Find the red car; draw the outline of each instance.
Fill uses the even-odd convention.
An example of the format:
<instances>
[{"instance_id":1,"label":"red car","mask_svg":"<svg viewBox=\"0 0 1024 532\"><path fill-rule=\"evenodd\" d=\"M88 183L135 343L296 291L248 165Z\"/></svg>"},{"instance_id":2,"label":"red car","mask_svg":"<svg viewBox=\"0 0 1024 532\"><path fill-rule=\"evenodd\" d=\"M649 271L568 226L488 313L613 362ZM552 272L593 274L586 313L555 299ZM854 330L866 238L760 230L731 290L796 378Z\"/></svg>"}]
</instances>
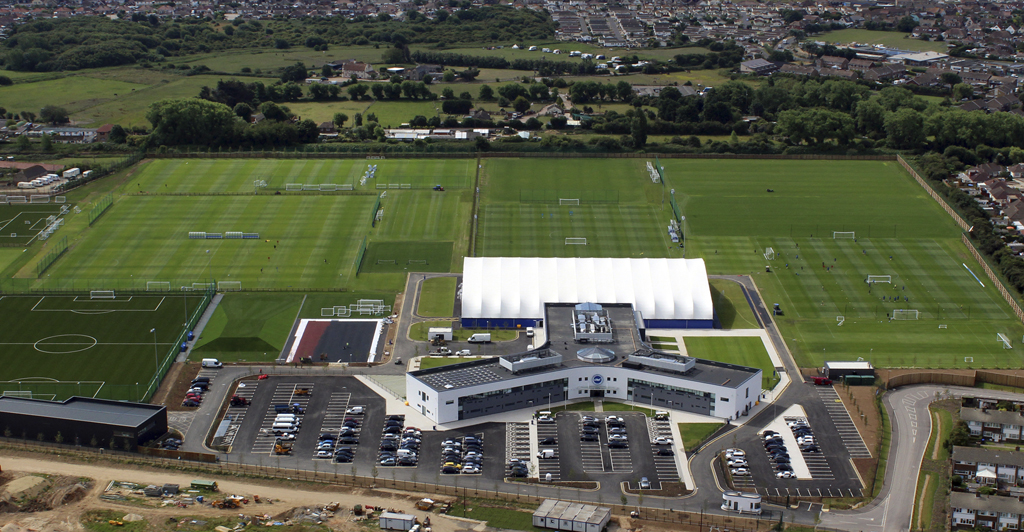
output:
<instances>
[{"instance_id":1,"label":"red car","mask_svg":"<svg viewBox=\"0 0 1024 532\"><path fill-rule=\"evenodd\" d=\"M832 385L833 383L831 379L824 377L813 377L813 383L816 385Z\"/></svg>"},{"instance_id":2,"label":"red car","mask_svg":"<svg viewBox=\"0 0 1024 532\"><path fill-rule=\"evenodd\" d=\"M266 374L260 374L258 378L258 380L264 380L268 378L270 376Z\"/></svg>"}]
</instances>

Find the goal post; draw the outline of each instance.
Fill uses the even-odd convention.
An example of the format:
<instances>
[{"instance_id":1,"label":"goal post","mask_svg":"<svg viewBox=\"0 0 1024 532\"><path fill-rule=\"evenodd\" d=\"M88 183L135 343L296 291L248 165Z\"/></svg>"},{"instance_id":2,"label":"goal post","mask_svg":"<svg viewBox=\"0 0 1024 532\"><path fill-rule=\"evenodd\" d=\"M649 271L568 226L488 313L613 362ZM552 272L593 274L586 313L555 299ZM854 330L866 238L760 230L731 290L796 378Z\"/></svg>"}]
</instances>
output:
<instances>
[{"instance_id":1,"label":"goal post","mask_svg":"<svg viewBox=\"0 0 1024 532\"><path fill-rule=\"evenodd\" d=\"M580 205L580 200L577 198L560 198L559 201L559 205L576 205L576 206Z\"/></svg>"},{"instance_id":2,"label":"goal post","mask_svg":"<svg viewBox=\"0 0 1024 532\"><path fill-rule=\"evenodd\" d=\"M764 254L764 258L767 260L775 260L775 253L772 247L767 247L765 250Z\"/></svg>"},{"instance_id":3,"label":"goal post","mask_svg":"<svg viewBox=\"0 0 1024 532\"><path fill-rule=\"evenodd\" d=\"M1003 349L1012 349L1012 344L1009 338L1006 334L1002 333L997 333L997 338L1003 345Z\"/></svg>"},{"instance_id":4,"label":"goal post","mask_svg":"<svg viewBox=\"0 0 1024 532\"><path fill-rule=\"evenodd\" d=\"M894 320L919 320L919 311L915 309L894 309L892 312L892 316Z\"/></svg>"},{"instance_id":5,"label":"goal post","mask_svg":"<svg viewBox=\"0 0 1024 532\"><path fill-rule=\"evenodd\" d=\"M891 283L891 275L867 275L866 283L870 284L877 283Z\"/></svg>"},{"instance_id":6,"label":"goal post","mask_svg":"<svg viewBox=\"0 0 1024 532\"><path fill-rule=\"evenodd\" d=\"M241 290L241 281L218 281L218 291L237 291Z\"/></svg>"},{"instance_id":7,"label":"goal post","mask_svg":"<svg viewBox=\"0 0 1024 532\"><path fill-rule=\"evenodd\" d=\"M845 232L833 231L833 239L855 239L855 232Z\"/></svg>"},{"instance_id":8,"label":"goal post","mask_svg":"<svg viewBox=\"0 0 1024 532\"><path fill-rule=\"evenodd\" d=\"M91 290L90 293L90 299L116 299L115 290Z\"/></svg>"},{"instance_id":9,"label":"goal post","mask_svg":"<svg viewBox=\"0 0 1024 532\"><path fill-rule=\"evenodd\" d=\"M566 237L565 240L565 245L587 245L587 239L580 237Z\"/></svg>"},{"instance_id":10,"label":"goal post","mask_svg":"<svg viewBox=\"0 0 1024 532\"><path fill-rule=\"evenodd\" d=\"M170 292L170 282L152 281L147 281L146 286L146 291L153 291Z\"/></svg>"}]
</instances>

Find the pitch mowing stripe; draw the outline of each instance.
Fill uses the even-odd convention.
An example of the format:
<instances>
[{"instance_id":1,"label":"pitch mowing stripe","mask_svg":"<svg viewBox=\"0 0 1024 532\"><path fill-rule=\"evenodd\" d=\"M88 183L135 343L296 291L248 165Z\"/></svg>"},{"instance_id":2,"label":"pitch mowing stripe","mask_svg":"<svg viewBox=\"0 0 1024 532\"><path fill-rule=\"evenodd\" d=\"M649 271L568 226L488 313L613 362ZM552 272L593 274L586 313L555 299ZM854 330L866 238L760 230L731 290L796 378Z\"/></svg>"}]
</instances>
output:
<instances>
[{"instance_id":1,"label":"pitch mowing stripe","mask_svg":"<svg viewBox=\"0 0 1024 532\"><path fill-rule=\"evenodd\" d=\"M930 269L926 273L924 266L917 262L916 257L925 254L930 255L933 261L941 261L943 257L924 249L919 242L907 243L915 248L911 250L901 242L897 241L886 242L897 266L904 271L922 272L921 276L910 276L894 279L894 285L902 285L906 283L916 283L924 286L924 293L912 298L907 308L917 308L925 318L962 319L968 316L959 309L960 305L957 301L947 290L951 283L941 282L943 277L947 277L941 269ZM931 303L927 302L930 295Z\"/></svg>"},{"instance_id":2,"label":"pitch mowing stripe","mask_svg":"<svg viewBox=\"0 0 1024 532\"><path fill-rule=\"evenodd\" d=\"M997 299L996 291L991 288L991 283L987 281L984 289L963 267L964 262L980 276L980 266L964 261L954 260L955 254L951 249L942 248L940 244L936 242L933 248L927 251L935 257L935 263L942 266L941 272L950 280L958 295L970 305L969 311L972 318L1009 319L1013 317L1007 311L1001 298ZM955 246L963 246L958 241Z\"/></svg>"}]
</instances>

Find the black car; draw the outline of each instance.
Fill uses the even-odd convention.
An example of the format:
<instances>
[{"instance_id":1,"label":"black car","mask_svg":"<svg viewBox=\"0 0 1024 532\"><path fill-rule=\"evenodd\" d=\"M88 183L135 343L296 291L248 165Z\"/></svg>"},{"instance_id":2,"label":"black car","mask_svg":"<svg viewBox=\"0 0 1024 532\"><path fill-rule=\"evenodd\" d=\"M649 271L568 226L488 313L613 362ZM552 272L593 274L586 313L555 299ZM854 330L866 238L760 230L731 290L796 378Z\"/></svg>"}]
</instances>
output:
<instances>
[{"instance_id":1,"label":"black car","mask_svg":"<svg viewBox=\"0 0 1024 532\"><path fill-rule=\"evenodd\" d=\"M343 444L350 444L354 445L359 443L359 439L356 437L347 436L339 438L338 443Z\"/></svg>"},{"instance_id":2,"label":"black car","mask_svg":"<svg viewBox=\"0 0 1024 532\"><path fill-rule=\"evenodd\" d=\"M359 423L354 421L345 421L343 424L344 427L355 428L359 427Z\"/></svg>"},{"instance_id":3,"label":"black car","mask_svg":"<svg viewBox=\"0 0 1024 532\"><path fill-rule=\"evenodd\" d=\"M519 478L523 478L527 476L528 472L524 470L514 470L509 473L509 477Z\"/></svg>"},{"instance_id":4,"label":"black car","mask_svg":"<svg viewBox=\"0 0 1024 532\"><path fill-rule=\"evenodd\" d=\"M599 441L599 437L597 433L582 433L581 436L581 441L595 442Z\"/></svg>"},{"instance_id":5,"label":"black car","mask_svg":"<svg viewBox=\"0 0 1024 532\"><path fill-rule=\"evenodd\" d=\"M318 438L319 441L328 440L332 440L334 439L334 435L330 433L321 433Z\"/></svg>"},{"instance_id":6,"label":"black car","mask_svg":"<svg viewBox=\"0 0 1024 532\"><path fill-rule=\"evenodd\" d=\"M612 420L606 422L609 427L625 427L625 421Z\"/></svg>"},{"instance_id":7,"label":"black car","mask_svg":"<svg viewBox=\"0 0 1024 532\"><path fill-rule=\"evenodd\" d=\"M788 464L777 464L776 466L776 470L781 471L793 471L793 468Z\"/></svg>"},{"instance_id":8,"label":"black car","mask_svg":"<svg viewBox=\"0 0 1024 532\"><path fill-rule=\"evenodd\" d=\"M773 453L781 451L786 451L786 447L781 444L777 444L779 445L774 445L767 447L766 448L766 449L769 453Z\"/></svg>"},{"instance_id":9,"label":"black car","mask_svg":"<svg viewBox=\"0 0 1024 532\"><path fill-rule=\"evenodd\" d=\"M813 453L820 452L820 451L817 445L808 445L801 447L801 451L807 453Z\"/></svg>"},{"instance_id":10,"label":"black car","mask_svg":"<svg viewBox=\"0 0 1024 532\"><path fill-rule=\"evenodd\" d=\"M349 463L353 462L354 458L353 456L349 455L344 455L340 456L335 456L333 460L337 463Z\"/></svg>"},{"instance_id":11,"label":"black car","mask_svg":"<svg viewBox=\"0 0 1024 532\"><path fill-rule=\"evenodd\" d=\"M790 463L790 459L786 457L778 456L776 456L772 459L778 464L788 464Z\"/></svg>"},{"instance_id":12,"label":"black car","mask_svg":"<svg viewBox=\"0 0 1024 532\"><path fill-rule=\"evenodd\" d=\"M415 466L418 464L418 460L414 458L408 457L402 457L398 459L397 464L400 466Z\"/></svg>"},{"instance_id":13,"label":"black car","mask_svg":"<svg viewBox=\"0 0 1024 532\"><path fill-rule=\"evenodd\" d=\"M556 438L552 437L548 437L541 440L540 440L539 444L542 445L552 445L556 444Z\"/></svg>"},{"instance_id":14,"label":"black car","mask_svg":"<svg viewBox=\"0 0 1024 532\"><path fill-rule=\"evenodd\" d=\"M656 455L667 456L672 456L674 455L674 451L670 448L666 447L660 447L657 451Z\"/></svg>"},{"instance_id":15,"label":"black car","mask_svg":"<svg viewBox=\"0 0 1024 532\"><path fill-rule=\"evenodd\" d=\"M392 426L390 427L386 427L383 432L383 433L388 434L398 434L402 431L401 427L397 426Z\"/></svg>"},{"instance_id":16,"label":"black car","mask_svg":"<svg viewBox=\"0 0 1024 532\"><path fill-rule=\"evenodd\" d=\"M582 428L582 432L585 433L591 433L595 434L599 433L599 428L595 427L587 426L583 426Z\"/></svg>"},{"instance_id":17,"label":"black car","mask_svg":"<svg viewBox=\"0 0 1024 532\"><path fill-rule=\"evenodd\" d=\"M628 448L628 443L625 441L612 441L608 443L609 448Z\"/></svg>"},{"instance_id":18,"label":"black car","mask_svg":"<svg viewBox=\"0 0 1024 532\"><path fill-rule=\"evenodd\" d=\"M385 422L385 426L401 426L403 425L402 421L396 420L389 420Z\"/></svg>"},{"instance_id":19,"label":"black car","mask_svg":"<svg viewBox=\"0 0 1024 532\"><path fill-rule=\"evenodd\" d=\"M390 415L385 417L386 421L404 421L404 416L402 415Z\"/></svg>"}]
</instances>

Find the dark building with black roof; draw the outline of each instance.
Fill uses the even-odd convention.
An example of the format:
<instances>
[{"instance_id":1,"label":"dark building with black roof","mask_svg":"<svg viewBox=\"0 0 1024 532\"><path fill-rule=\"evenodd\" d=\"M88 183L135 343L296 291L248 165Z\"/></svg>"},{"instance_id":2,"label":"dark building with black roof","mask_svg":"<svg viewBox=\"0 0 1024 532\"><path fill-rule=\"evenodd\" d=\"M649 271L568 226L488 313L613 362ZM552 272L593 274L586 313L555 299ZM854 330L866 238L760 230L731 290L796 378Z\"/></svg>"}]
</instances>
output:
<instances>
[{"instance_id":1,"label":"dark building with black roof","mask_svg":"<svg viewBox=\"0 0 1024 532\"><path fill-rule=\"evenodd\" d=\"M39 440L55 442L59 433L64 443L131 450L165 434L168 428L166 407L139 403L132 403L83 397L73 397L61 402L5 396L0 396L0 430L12 437Z\"/></svg>"}]
</instances>

